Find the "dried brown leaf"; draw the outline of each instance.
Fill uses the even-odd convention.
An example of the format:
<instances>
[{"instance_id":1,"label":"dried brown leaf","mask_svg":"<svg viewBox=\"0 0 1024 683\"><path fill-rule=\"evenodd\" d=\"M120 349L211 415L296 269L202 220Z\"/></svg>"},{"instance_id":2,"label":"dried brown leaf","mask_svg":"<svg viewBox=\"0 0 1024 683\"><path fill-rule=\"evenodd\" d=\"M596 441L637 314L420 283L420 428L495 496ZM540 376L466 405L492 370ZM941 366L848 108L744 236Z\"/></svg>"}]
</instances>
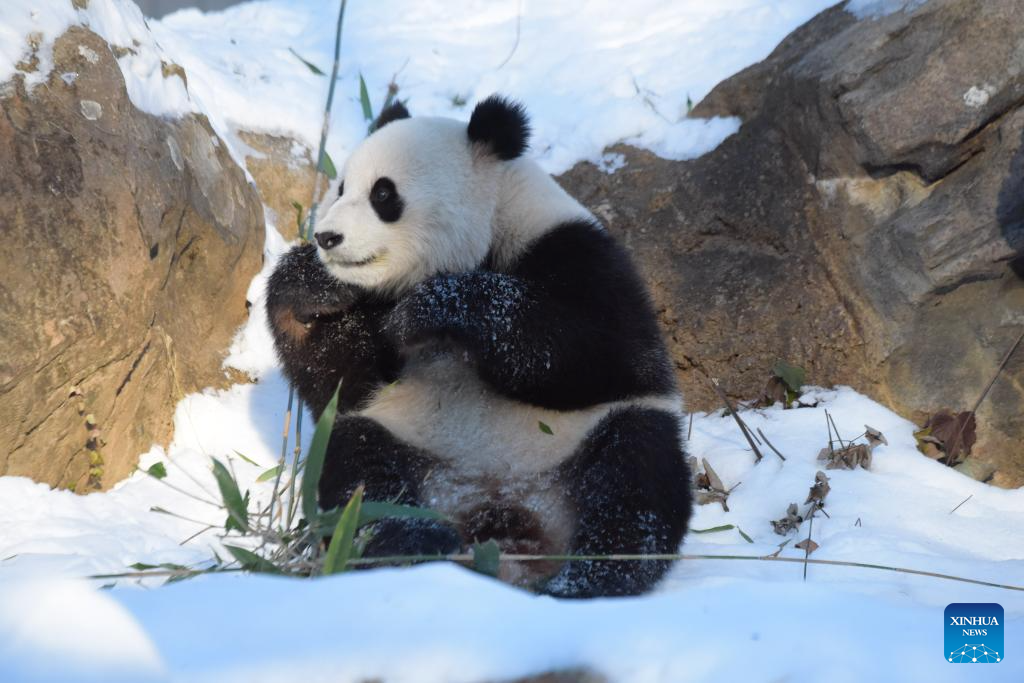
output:
<instances>
[{"instance_id":1,"label":"dried brown leaf","mask_svg":"<svg viewBox=\"0 0 1024 683\"><path fill-rule=\"evenodd\" d=\"M807 538L797 543L794 547L805 551L807 555L811 554L819 547L820 547L818 543L809 538Z\"/></svg>"},{"instance_id":2,"label":"dried brown leaf","mask_svg":"<svg viewBox=\"0 0 1024 683\"><path fill-rule=\"evenodd\" d=\"M824 501L830 490L829 479L823 471L818 471L815 476L815 482L810 488L805 504L816 502L820 506L824 504Z\"/></svg>"},{"instance_id":3,"label":"dried brown leaf","mask_svg":"<svg viewBox=\"0 0 1024 683\"><path fill-rule=\"evenodd\" d=\"M706 474L709 481L709 485L712 490L726 492L726 489L722 481L706 459L702 459L702 463Z\"/></svg>"},{"instance_id":4,"label":"dried brown leaf","mask_svg":"<svg viewBox=\"0 0 1024 683\"><path fill-rule=\"evenodd\" d=\"M869 445L872 449L879 444L888 445L888 441L882 432L865 424L865 437Z\"/></svg>"},{"instance_id":5,"label":"dried brown leaf","mask_svg":"<svg viewBox=\"0 0 1024 683\"><path fill-rule=\"evenodd\" d=\"M786 516L778 520L770 521L775 533L782 535L789 533L799 527L804 518L799 514L799 509L796 503L792 503L788 506Z\"/></svg>"}]
</instances>

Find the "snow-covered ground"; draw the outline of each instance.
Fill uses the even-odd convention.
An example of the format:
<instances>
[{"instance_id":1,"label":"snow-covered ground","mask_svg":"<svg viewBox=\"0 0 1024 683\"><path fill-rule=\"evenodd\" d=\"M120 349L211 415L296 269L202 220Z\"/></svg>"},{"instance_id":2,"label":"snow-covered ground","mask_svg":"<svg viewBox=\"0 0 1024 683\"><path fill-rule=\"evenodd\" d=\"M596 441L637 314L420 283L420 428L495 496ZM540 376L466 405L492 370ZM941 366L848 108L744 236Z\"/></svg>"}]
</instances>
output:
<instances>
[{"instance_id":1,"label":"snow-covered ground","mask_svg":"<svg viewBox=\"0 0 1024 683\"><path fill-rule=\"evenodd\" d=\"M158 588L158 584L84 579L93 574L124 572L133 562L201 564L220 548L216 528L224 523L209 456L230 462L243 488L264 500L271 486L255 479L276 462L287 392L262 321L263 272L252 284L253 316L234 343L228 362L259 378L258 383L191 395L177 406L174 442L142 456L142 468L163 461L169 474L163 483L140 473L102 494L81 497L18 478L0 477L0 681L45 680L202 681L483 681L583 665L619 681L705 681L1024 680L1024 592L878 570L811 565L805 582L800 564L695 559L680 563L655 594L639 598L566 602L526 594L450 564L358 572L312 582L239 575L207 576ZM684 121L687 95L696 103L719 80L766 55L786 33L831 3L827 0L610 1L560 2L378 1L349 3L330 151L339 162L366 131L356 93L361 72L378 107L392 75L414 113L466 117L474 101L497 90L525 100L535 121L534 154L553 172L582 159L599 160L606 145L624 139L670 157L695 156L713 148L740 123ZM734 422L718 413L694 416L690 451L710 462L731 492L728 513L715 503L696 509L693 529L733 525L731 530L689 535L682 550L691 554L767 555L785 540L770 528L791 502L802 503L820 465L814 457L827 442L826 407L846 438L862 433L866 424L883 431L890 444L877 447L871 470L832 471L826 512L814 521L815 558L900 566L1006 584L1024 585L1024 490L1004 491L975 482L917 453L910 423L848 388L816 392L818 407L746 411L745 418L787 456L785 464L771 453L757 466ZM127 0L91 0L83 12L62 1L5 0L0 6L0 81L9 78L31 31L42 34L39 81L46 76L48 46L70 22L85 22L116 44L139 40L137 52L120 60L135 105L164 116L204 110L241 159L237 128L286 133L314 146L326 83L288 51L289 47L328 72L336 8L335 0L250 2L216 15L186 11L146 25ZM1006 609L1006 659L981 671L964 671L943 659L943 608L953 602L998 602ZM182 64L189 74L189 93L158 77L161 57ZM856 0L864 20L907 4L905 0ZM268 231L268 267L285 246L273 230ZM779 556L803 557L793 545L808 534L805 522Z\"/></svg>"}]
</instances>

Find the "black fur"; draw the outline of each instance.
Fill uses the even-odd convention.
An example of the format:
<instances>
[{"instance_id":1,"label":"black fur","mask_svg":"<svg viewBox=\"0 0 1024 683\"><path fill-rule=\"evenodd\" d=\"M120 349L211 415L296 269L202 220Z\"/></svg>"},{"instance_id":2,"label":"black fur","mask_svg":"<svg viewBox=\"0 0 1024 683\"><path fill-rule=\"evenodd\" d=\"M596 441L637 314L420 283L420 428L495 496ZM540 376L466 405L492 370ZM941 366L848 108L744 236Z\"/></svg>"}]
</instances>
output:
<instances>
[{"instance_id":1,"label":"black fur","mask_svg":"<svg viewBox=\"0 0 1024 683\"><path fill-rule=\"evenodd\" d=\"M395 222L399 220L404 208L404 202L399 194L395 184L389 177L382 177L376 180L370 192L369 200L372 207L382 222Z\"/></svg>"},{"instance_id":2,"label":"black fur","mask_svg":"<svg viewBox=\"0 0 1024 683\"><path fill-rule=\"evenodd\" d=\"M410 118L410 114L408 110L401 101L396 101L384 109L383 109L372 125L370 131L371 133L385 126L394 121L402 119Z\"/></svg>"},{"instance_id":3,"label":"black fur","mask_svg":"<svg viewBox=\"0 0 1024 683\"><path fill-rule=\"evenodd\" d=\"M595 428L575 456L560 467L560 476L564 489L572 499L578 521L570 552L579 555L633 554L667 554L676 552L686 531L691 511L690 474L684 459L677 418L654 409L630 408L611 413ZM662 578L671 565L668 561L580 561L567 563L546 586L545 591L562 597L585 597L640 594L649 590Z\"/></svg>"},{"instance_id":4,"label":"black fur","mask_svg":"<svg viewBox=\"0 0 1024 683\"><path fill-rule=\"evenodd\" d=\"M320 414L343 378L344 384L339 395L339 410L353 410L363 402L377 386L394 381L398 377L401 361L395 349L380 332L380 321L393 308L394 303L337 280L325 270L316 253L316 245L308 244L293 248L279 262L268 283L267 310L277 352L286 375L315 416ZM305 331L303 336L297 338L293 333L296 329Z\"/></svg>"},{"instance_id":5,"label":"black fur","mask_svg":"<svg viewBox=\"0 0 1024 683\"><path fill-rule=\"evenodd\" d=\"M530 133L528 118L524 108L520 103L493 94L476 105L468 125L468 135L471 142L485 145L501 160L511 160L520 157L527 149Z\"/></svg>"},{"instance_id":6,"label":"black fur","mask_svg":"<svg viewBox=\"0 0 1024 683\"><path fill-rule=\"evenodd\" d=\"M565 223L539 239L508 273L482 271L438 276L419 285L391 313L385 330L399 348L414 346L434 338L452 340L464 346L476 361L479 376L500 393L527 403L557 410L577 409L620 399L671 392L674 388L673 370L644 287L624 250L605 232L589 220Z\"/></svg>"}]
</instances>

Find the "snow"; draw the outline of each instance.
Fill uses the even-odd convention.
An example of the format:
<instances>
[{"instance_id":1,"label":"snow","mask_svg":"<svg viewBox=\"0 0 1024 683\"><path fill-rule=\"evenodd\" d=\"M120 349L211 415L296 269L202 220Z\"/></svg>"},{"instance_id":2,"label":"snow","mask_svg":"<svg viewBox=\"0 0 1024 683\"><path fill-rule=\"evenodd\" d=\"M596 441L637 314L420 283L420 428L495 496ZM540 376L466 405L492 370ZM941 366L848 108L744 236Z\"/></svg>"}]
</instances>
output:
<instances>
[{"instance_id":1,"label":"snow","mask_svg":"<svg viewBox=\"0 0 1024 683\"><path fill-rule=\"evenodd\" d=\"M698 102L717 82L764 57L789 31L829 5L832 0L723 0L719 2L640 0L626 4L617 0L499 3L476 0L393 0L348 4L338 90L328 152L343 160L367 130L358 100L358 75L364 75L375 110L380 107L392 77L414 114L468 118L474 103L497 91L527 102L534 121L533 151L548 172L561 173L580 160L599 161L606 146L625 140L671 159L693 158L711 150L740 127L738 119L686 119L687 99ZM40 68L27 79L31 85L42 82L52 67L51 42L72 23L86 24L116 46L139 45L119 60L131 100L144 111L170 117L197 110L206 113L218 135L241 148L234 132L241 129L291 135L314 149L319 140L327 79L310 71L289 49L329 73L332 61L337 0L248 2L214 14L185 9L146 26L136 7L127 0L92 0L84 10L74 10L70 2L33 3L28 0L7 0L0 4L0 82L10 78L27 48L25 35L41 33ZM188 93L178 77L163 78L160 60L181 64L188 74Z\"/></svg>"},{"instance_id":2,"label":"snow","mask_svg":"<svg viewBox=\"0 0 1024 683\"><path fill-rule=\"evenodd\" d=\"M923 4L928 0L850 0L844 9L862 19L866 18L875 19L901 11L910 11Z\"/></svg>"},{"instance_id":3,"label":"snow","mask_svg":"<svg viewBox=\"0 0 1024 683\"><path fill-rule=\"evenodd\" d=\"M1006 609L1007 658L984 672L983 681L1024 680L1024 592L864 568L810 565L804 582L801 564L695 559L680 562L654 594L638 598L565 602L520 591L447 563L359 572L311 581L222 573L160 587L160 579L87 579L92 575L124 572L134 562L202 565L219 552L223 517L209 458L227 463L257 503L266 500L272 485L255 479L278 460L287 387L278 369L264 318L263 287L276 259L288 245L270 228L264 269L250 285L251 317L231 346L227 363L259 381L187 396L176 409L174 442L140 457L141 469L163 462L169 475L162 482L139 472L104 494L79 496L16 477L0 477L0 681L360 681L482 681L583 665L619 681L862 680L963 680L964 672L941 659L943 607L951 602L998 602ZM736 120L685 120L686 100L698 101L721 79L765 56L786 33L831 3L825 0L766 0L504 3L387 0L349 5L330 151L339 162L366 132L356 95L361 72L378 107L393 75L414 113L467 117L473 103L496 90L526 101L535 123L534 154L553 173L588 158L610 172L624 165L624 157L603 151L622 139L673 159L701 155L737 129ZM694 415L690 452L709 461L729 488L729 513L715 503L696 508L691 527L700 530L730 523L741 530L688 535L685 553L767 556L785 540L770 529L791 502L802 503L821 463L815 457L826 443L825 408L848 439L872 425L890 441L876 449L872 470L829 471L831 491L814 525L815 558L891 565L1017 585L1024 584L1024 490L1004 491L974 481L917 453L910 423L849 388L811 391L817 408L745 410L744 417L788 457L755 461L733 420L718 413ZM51 42L73 23L86 23L114 44L138 46L118 61L135 105L162 117L203 110L240 159L239 128L285 133L312 147L317 142L325 83L288 52L289 46L328 72L336 4L331 0L250 2L212 15L187 10L148 24L128 0L91 0L83 11L66 2L7 0L0 4L0 82L10 79L32 33L39 33L39 68L25 80L37 86L52 68ZM846 8L868 18L901 9L908 3L854 0ZM185 66L190 90L159 73L161 59ZM800 559L795 542L809 533L806 521L779 556ZM305 443L313 432L308 416L302 429Z\"/></svg>"}]
</instances>

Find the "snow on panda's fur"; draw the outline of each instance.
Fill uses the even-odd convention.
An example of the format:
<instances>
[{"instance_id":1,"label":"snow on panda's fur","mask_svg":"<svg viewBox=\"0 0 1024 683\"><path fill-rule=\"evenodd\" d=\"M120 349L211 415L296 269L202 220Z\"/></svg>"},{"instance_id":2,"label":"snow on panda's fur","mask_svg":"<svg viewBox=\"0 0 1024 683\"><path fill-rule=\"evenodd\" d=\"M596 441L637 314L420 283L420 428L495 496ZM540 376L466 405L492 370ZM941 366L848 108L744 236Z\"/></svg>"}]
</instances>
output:
<instances>
[{"instance_id":1,"label":"snow on panda's fur","mask_svg":"<svg viewBox=\"0 0 1024 683\"><path fill-rule=\"evenodd\" d=\"M366 551L370 555L451 553L474 541L495 538L506 552L557 554L670 553L677 552L690 516L689 478L680 433L682 402L646 290L624 251L584 208L533 162L522 157L530 133L522 106L493 96L477 105L468 124L444 118L411 117L400 104L384 112L375 132L350 155L339 196L318 225L315 245L297 246L277 266L268 288L268 314L284 371L317 415L343 379L339 409L321 480L320 505L326 509L343 503L362 482L369 500L393 500L440 510L454 522L390 519L379 525ZM502 565L503 578L565 596L637 594L649 590L668 568L668 562L571 561L560 566Z\"/></svg>"}]
</instances>

